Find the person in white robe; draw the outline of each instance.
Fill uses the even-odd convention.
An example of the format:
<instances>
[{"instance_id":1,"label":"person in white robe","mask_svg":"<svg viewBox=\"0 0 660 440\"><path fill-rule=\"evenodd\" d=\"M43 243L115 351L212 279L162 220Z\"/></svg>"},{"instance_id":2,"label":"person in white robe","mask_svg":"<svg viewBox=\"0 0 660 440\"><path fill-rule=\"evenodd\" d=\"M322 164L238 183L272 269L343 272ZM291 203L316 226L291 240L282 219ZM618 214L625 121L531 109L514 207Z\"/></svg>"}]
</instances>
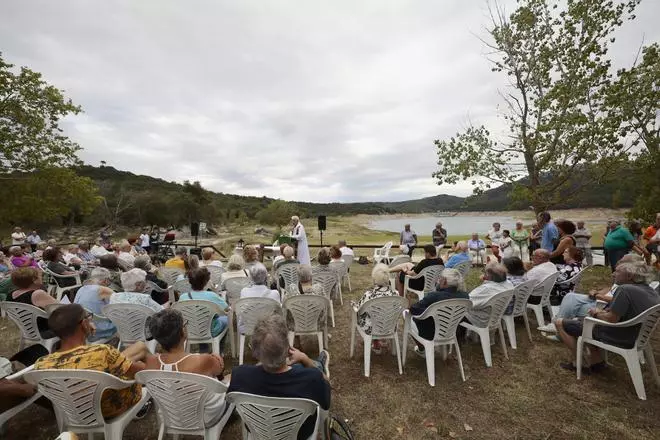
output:
<instances>
[{"instance_id":1,"label":"person in white robe","mask_svg":"<svg viewBox=\"0 0 660 440\"><path fill-rule=\"evenodd\" d=\"M299 216L293 216L291 219L292 228L291 233L291 237L297 241L297 258L300 264L307 265L311 265L311 261L309 249L306 235L304 227L300 221Z\"/></svg>"}]
</instances>

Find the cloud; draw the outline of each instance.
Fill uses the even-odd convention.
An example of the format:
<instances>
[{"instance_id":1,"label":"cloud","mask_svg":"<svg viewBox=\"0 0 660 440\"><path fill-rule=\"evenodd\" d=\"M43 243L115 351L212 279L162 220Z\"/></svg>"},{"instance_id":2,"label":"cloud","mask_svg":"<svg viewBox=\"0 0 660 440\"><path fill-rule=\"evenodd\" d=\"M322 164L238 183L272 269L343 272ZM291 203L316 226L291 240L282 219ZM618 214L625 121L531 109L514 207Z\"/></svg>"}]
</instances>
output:
<instances>
[{"instance_id":1,"label":"cloud","mask_svg":"<svg viewBox=\"0 0 660 440\"><path fill-rule=\"evenodd\" d=\"M438 187L431 176L437 165L433 139L449 137L472 122L502 127L496 113L504 78L491 73L481 41L488 21L487 2L451 0L434 2L336 0L332 2L283 0L267 2L257 0L184 2L172 0L116 0L103 2L34 0L2 3L0 39L6 60L36 69L84 108L85 113L65 120L65 131L83 147L82 159L94 165L103 160L117 168L176 181L197 180L214 191L306 201L339 201L402 200L444 193L467 195L471 190L469 183ZM660 35L655 22L660 6L649 1L641 3L634 26L626 25L612 51L619 62L630 64L641 41L657 41ZM505 1L510 11L515 2Z\"/></svg>"}]
</instances>

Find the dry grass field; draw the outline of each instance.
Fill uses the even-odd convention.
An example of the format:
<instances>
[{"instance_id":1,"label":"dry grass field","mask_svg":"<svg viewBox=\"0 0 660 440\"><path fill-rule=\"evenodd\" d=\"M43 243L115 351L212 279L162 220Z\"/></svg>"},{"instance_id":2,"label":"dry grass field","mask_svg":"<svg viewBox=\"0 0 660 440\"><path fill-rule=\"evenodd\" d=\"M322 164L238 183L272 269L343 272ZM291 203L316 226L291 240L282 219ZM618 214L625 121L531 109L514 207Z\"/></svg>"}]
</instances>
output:
<instances>
[{"instance_id":1,"label":"dry grass field","mask_svg":"<svg viewBox=\"0 0 660 440\"><path fill-rule=\"evenodd\" d=\"M574 375L558 367L559 362L568 358L568 352L558 343L547 340L534 330L534 341L530 343L520 322L517 328L518 350L509 349L509 359L505 358L498 345L493 347L493 368L486 368L479 343L464 342L462 348L467 380L462 383L456 360L450 356L444 363L438 355L436 363L436 388L428 386L424 360L414 356L411 345L403 375L398 374L395 358L386 352L372 356L371 378L363 377L362 345L359 339L355 358L349 358L350 330L350 299L357 299L370 284L371 267L354 264L351 270L353 293L344 293L344 306L336 306L337 327L331 330L330 350L331 356L332 413L348 420L358 439L568 439L660 439L660 391L644 368L648 401L638 401L623 361L612 356L613 366L601 375L592 375L578 382ZM54 439L57 435L54 416L42 408L34 406L9 421L5 436L11 439ZM132 422L125 433L126 440L157 439L157 422L153 411L144 420ZM0 321L0 355L10 355L18 348L17 329L7 319ZM595 268L584 277L580 290L610 285L609 271L604 268ZM240 423L234 416L223 432L222 439L240 439ZM312 356L318 351L315 340L302 338L302 348ZM472 287L478 284L480 271L473 268L468 284ZM655 337L656 358L660 358L660 337ZM227 355L226 365L229 370L233 362Z\"/></svg>"}]
</instances>

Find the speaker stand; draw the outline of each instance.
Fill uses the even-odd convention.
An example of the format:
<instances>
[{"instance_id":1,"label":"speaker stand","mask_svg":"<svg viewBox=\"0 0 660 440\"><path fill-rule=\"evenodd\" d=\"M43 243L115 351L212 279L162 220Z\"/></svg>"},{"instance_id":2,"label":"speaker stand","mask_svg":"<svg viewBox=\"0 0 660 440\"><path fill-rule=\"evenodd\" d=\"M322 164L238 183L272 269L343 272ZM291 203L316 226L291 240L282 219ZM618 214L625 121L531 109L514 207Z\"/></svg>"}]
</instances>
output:
<instances>
[{"instance_id":1,"label":"speaker stand","mask_svg":"<svg viewBox=\"0 0 660 440\"><path fill-rule=\"evenodd\" d=\"M322 248L323 246L323 230L320 230L320 242Z\"/></svg>"}]
</instances>

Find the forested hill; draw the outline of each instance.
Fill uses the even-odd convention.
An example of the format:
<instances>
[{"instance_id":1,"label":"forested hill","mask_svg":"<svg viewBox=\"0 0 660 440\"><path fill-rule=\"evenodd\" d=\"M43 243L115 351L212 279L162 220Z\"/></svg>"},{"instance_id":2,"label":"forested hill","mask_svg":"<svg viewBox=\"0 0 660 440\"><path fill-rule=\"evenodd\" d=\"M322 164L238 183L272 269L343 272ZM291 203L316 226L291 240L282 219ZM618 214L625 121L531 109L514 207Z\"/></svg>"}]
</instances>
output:
<instances>
[{"instance_id":1,"label":"forested hill","mask_svg":"<svg viewBox=\"0 0 660 440\"><path fill-rule=\"evenodd\" d=\"M106 219L111 215L116 222L134 224L184 224L192 217L227 220L256 218L258 212L267 207L274 199L266 197L241 196L207 191L197 183L185 182L181 184L143 175L138 175L106 166L98 167L84 166L76 170L81 175L93 179L105 201L99 209L105 211L96 214ZM407 213L474 210L481 211L516 209L527 209L526 203L512 203L509 197L509 188L498 187L478 196L463 198L445 194L413 200L397 202L337 203L315 203L292 201L303 215L315 216L319 214L334 215ZM565 204L558 208L589 207L627 207L633 203L630 191L620 185L612 184L595 186L578 198L567 196Z\"/></svg>"}]
</instances>

